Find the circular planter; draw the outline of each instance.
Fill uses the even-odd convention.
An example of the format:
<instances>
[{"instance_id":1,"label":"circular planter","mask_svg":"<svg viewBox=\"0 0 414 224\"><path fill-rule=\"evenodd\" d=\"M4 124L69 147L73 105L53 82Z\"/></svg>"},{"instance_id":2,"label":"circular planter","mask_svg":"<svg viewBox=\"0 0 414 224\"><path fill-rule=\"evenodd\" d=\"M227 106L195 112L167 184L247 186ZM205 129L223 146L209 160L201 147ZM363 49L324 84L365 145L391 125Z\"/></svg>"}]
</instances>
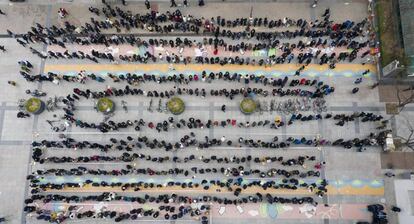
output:
<instances>
[{"instance_id":1,"label":"circular planter","mask_svg":"<svg viewBox=\"0 0 414 224\"><path fill-rule=\"evenodd\" d=\"M113 112L115 108L115 103L110 99L105 97L100 99L99 99L96 104L96 107L98 111L106 114Z\"/></svg>"},{"instance_id":2,"label":"circular planter","mask_svg":"<svg viewBox=\"0 0 414 224\"><path fill-rule=\"evenodd\" d=\"M255 112L257 108L257 104L253 99L249 98L244 98L240 103L240 109L242 113L247 114L251 114Z\"/></svg>"},{"instance_id":3,"label":"circular planter","mask_svg":"<svg viewBox=\"0 0 414 224\"><path fill-rule=\"evenodd\" d=\"M175 115L178 115L184 112L185 108L185 105L182 99L177 97L172 97L167 103L167 107L170 112Z\"/></svg>"},{"instance_id":4,"label":"circular planter","mask_svg":"<svg viewBox=\"0 0 414 224\"><path fill-rule=\"evenodd\" d=\"M45 108L45 103L41 100L37 98L29 98L25 103L25 110L29 113L35 114L39 114L43 112Z\"/></svg>"}]
</instances>

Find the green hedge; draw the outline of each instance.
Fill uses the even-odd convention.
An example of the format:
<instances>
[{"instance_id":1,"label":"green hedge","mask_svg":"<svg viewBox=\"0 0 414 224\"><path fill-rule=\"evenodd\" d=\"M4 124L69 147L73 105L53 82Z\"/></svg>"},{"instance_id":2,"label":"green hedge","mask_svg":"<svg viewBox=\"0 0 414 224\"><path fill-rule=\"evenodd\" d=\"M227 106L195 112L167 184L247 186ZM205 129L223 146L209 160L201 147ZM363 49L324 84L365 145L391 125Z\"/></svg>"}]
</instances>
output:
<instances>
[{"instance_id":1,"label":"green hedge","mask_svg":"<svg viewBox=\"0 0 414 224\"><path fill-rule=\"evenodd\" d=\"M114 111L114 107L115 105L113 101L110 99L105 97L100 99L99 99L96 106L98 111L104 113L109 113Z\"/></svg>"},{"instance_id":2,"label":"green hedge","mask_svg":"<svg viewBox=\"0 0 414 224\"><path fill-rule=\"evenodd\" d=\"M243 113L248 114L250 114L255 112L257 108L257 104L253 99L249 98L244 98L240 103L240 109Z\"/></svg>"},{"instance_id":3,"label":"green hedge","mask_svg":"<svg viewBox=\"0 0 414 224\"><path fill-rule=\"evenodd\" d=\"M40 99L36 98L29 98L25 103L25 108L27 112L37 114L43 111L44 107L44 104Z\"/></svg>"},{"instance_id":4,"label":"green hedge","mask_svg":"<svg viewBox=\"0 0 414 224\"><path fill-rule=\"evenodd\" d=\"M167 103L167 107L170 112L176 115L183 113L185 109L185 105L182 99L177 97L172 97Z\"/></svg>"}]
</instances>

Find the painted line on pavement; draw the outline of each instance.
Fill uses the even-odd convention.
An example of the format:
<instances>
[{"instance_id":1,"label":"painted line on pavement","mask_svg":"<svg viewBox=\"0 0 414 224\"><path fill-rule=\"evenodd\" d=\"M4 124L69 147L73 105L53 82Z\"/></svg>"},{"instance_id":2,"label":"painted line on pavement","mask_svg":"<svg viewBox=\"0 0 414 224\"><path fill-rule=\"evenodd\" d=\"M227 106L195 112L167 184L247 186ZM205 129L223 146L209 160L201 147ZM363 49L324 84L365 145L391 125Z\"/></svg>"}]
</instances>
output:
<instances>
[{"instance_id":1,"label":"painted line on pavement","mask_svg":"<svg viewBox=\"0 0 414 224\"><path fill-rule=\"evenodd\" d=\"M1 140L0 143L0 145L11 145L9 146L15 145L13 146L22 145L26 145L31 143L31 141L19 140Z\"/></svg>"},{"instance_id":2,"label":"painted line on pavement","mask_svg":"<svg viewBox=\"0 0 414 224\"><path fill-rule=\"evenodd\" d=\"M6 106L6 102L3 102L1 105L2 108L0 108L0 142L2 138L3 125L4 125L5 112L4 107Z\"/></svg>"},{"instance_id":3,"label":"painted line on pavement","mask_svg":"<svg viewBox=\"0 0 414 224\"><path fill-rule=\"evenodd\" d=\"M395 139L396 136L398 136L398 132L397 123L395 116L392 116L390 120L391 121L390 124L391 122L392 135Z\"/></svg>"},{"instance_id":4,"label":"painted line on pavement","mask_svg":"<svg viewBox=\"0 0 414 224\"><path fill-rule=\"evenodd\" d=\"M357 116L357 118L355 118L354 122L354 126L355 132L356 134L360 134L360 120ZM356 102L352 102L352 107L353 105L354 112L358 112L358 103Z\"/></svg>"}]
</instances>

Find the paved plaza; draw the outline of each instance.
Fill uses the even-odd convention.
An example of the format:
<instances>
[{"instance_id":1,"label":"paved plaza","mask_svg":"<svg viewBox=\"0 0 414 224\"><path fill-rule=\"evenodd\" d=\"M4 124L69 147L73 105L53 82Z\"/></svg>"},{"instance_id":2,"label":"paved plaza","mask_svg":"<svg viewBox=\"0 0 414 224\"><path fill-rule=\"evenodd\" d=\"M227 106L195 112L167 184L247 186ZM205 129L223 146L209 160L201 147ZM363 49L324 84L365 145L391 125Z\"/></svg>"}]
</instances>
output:
<instances>
[{"instance_id":1,"label":"paved plaza","mask_svg":"<svg viewBox=\"0 0 414 224\"><path fill-rule=\"evenodd\" d=\"M385 102L380 102L379 89L370 87L379 81L374 57L370 60L358 58L354 62L342 61L337 63L335 69L329 69L329 64L319 65L315 60L302 71L299 77L294 75L300 64L296 62L266 66L226 64L171 64L161 61L146 63L100 60L99 65L89 60L40 58L7 34L7 29L16 34L25 34L38 23L45 27L62 27L67 22L79 27L90 21L90 17L105 19L103 14L99 17L90 13L88 7L104 8L101 1L28 0L24 3L11 3L5 0L0 0L0 9L8 15L0 15L0 43L8 50L0 55L0 217L6 217L8 223L48 223L36 218L37 214L24 212L25 202L33 193L27 176L38 170L55 169L70 169L80 166L90 169L121 170L128 165L138 168L150 168L154 170L233 167L243 165L246 170L288 169L307 173L320 163L325 162L318 169L321 176L298 178L300 183L321 183L324 178L328 181L327 192L321 198L305 187L296 190L254 187L246 189L241 195L270 194L274 197L311 197L319 204L267 203L266 199L258 203L244 203L236 206L209 202L208 223L252 223L263 224L270 223L303 224L324 223L348 224L372 220L372 214L366 209L369 204L384 204L390 223L414 223L413 184L407 175L408 169L395 169L395 178L388 178L383 174L389 170L382 163L382 146L368 146L359 153L356 146L346 150L343 146L294 144L284 149L255 148L236 145L239 138L270 141L276 136L283 142L290 138L323 139L333 142L338 139L350 140L367 138L372 133L379 133L379 122L362 122L360 117L341 126L336 125L337 120L327 119L299 121L287 126L291 114L278 111L258 111L248 116L241 112L239 106L243 96L239 95L232 100L227 97L210 96L210 89L261 88L271 91L273 87L260 84L217 80L186 84L146 82L133 87L148 92L154 90L164 91L179 88L206 88L208 95L204 98L194 95L180 95L185 103L185 112L179 115L157 110L159 99L164 106L168 98L152 98L134 95L111 97L117 108L110 119L116 122L139 120L161 122L172 117L176 120L194 118L203 120L248 122L280 119L286 124L278 128L260 127L241 128L234 126L207 128L177 128L159 132L146 126L137 131L132 127L102 133L97 129L81 127L72 123L62 132L53 131L49 122L58 127L65 126L62 107L23 119L16 118L19 100L30 98L24 91L37 89L47 93L45 99L73 94L73 88L95 91L103 91L109 88L124 89L127 82L113 82L108 73L118 76L128 73L153 74L161 77L183 74L187 77L204 71L262 75L270 78L309 79L334 87L335 91L323 98L326 102L326 111L311 110L300 112L305 115L350 114L357 112L370 112L390 120L386 129L392 129L392 135L406 137L410 134L410 122L414 122L414 105L408 104L400 114L393 116L386 114ZM176 142L191 132L200 143L205 137L230 140L236 144L215 146L203 149L192 146L172 151L143 147L136 152L155 157L186 157L196 155L196 159L188 163L156 162L147 160L125 161L103 161L79 163L39 163L33 161L32 141L62 141L61 135L77 140L108 144L112 138L125 139L129 136L136 138L145 136L159 141ZM293 0L255 1L205 1L206 5L201 7L191 0L189 7L177 6L183 15L211 18L220 15L227 19L248 18L251 12L253 17L304 19L315 22L329 7L332 20L341 23L347 20L360 22L369 16L367 0L320 0L316 8L310 7L310 1ZM232 191L220 190L218 186L186 188L165 185L171 181L200 183L204 180L225 180L230 178L220 173L192 173L187 176L181 174L151 175L46 175L40 179L40 184L84 183L87 178L97 183L135 183L139 181L164 185L159 188L143 188L138 191L87 184L80 188L47 189L39 194L86 195L97 195L103 192L114 192L121 196L135 196L169 194L183 195L195 198L206 195L236 199ZM98 202L93 200L80 202L46 201L38 200L35 207L63 215L71 205L82 211L103 209L127 213L134 208L157 209L159 205L153 201L142 204L119 200ZM95 44L90 45L68 44L65 49L57 45L47 45L39 42L29 45L40 52L90 51L110 52L116 55L140 54L145 50L156 56L165 51L179 55L179 48L169 46L142 48L128 44L106 46ZM59 85L49 82L27 82L20 74L19 60L26 60L33 64L32 74L46 74L50 72L62 75L75 76L81 71L102 76L106 82L87 80L85 84L61 81ZM303 156L315 157L316 161L306 161L303 166L286 167L278 163L207 163L202 162L199 157L208 158L213 157L282 157L286 160ZM49 149L44 149L44 157L121 156L126 152L112 148L109 153L93 149ZM79 120L98 123L106 121L105 115L96 111L94 98L76 100L74 113ZM122 29L122 34L136 36L147 41L151 38L174 40L178 37L187 38L195 42L203 41L204 35L170 33L165 35L133 29L129 31ZM149 217L121 221L125 223L201 223L200 219L188 215L176 220ZM232 52L219 48L219 57L262 58L268 51ZM127 6L109 1L112 6L142 14L149 12L142 1L130 0ZM281 183L282 177L263 177L254 174L243 177L243 183L273 181ZM68 223L114 223L113 219L90 218L78 219L64 220ZM254 96L263 106L270 105L271 101L281 102L289 97ZM169 1L151 1L152 8L162 12L171 11ZM198 46L183 49L182 55L192 57L197 53ZM356 78L364 77L357 94L352 94ZM213 45L207 45L204 53L215 58ZM70 14L61 19L57 12L63 6ZM401 207L402 211L399 215L389 209L394 205ZM345 46L331 49L338 54L347 50ZM115 28L102 31L107 35L117 34ZM360 42L368 40L369 34L355 39ZM127 102L127 112L122 107L121 100ZM17 82L16 87L7 83L11 80ZM358 54L371 49L367 45ZM292 43L303 39L291 38ZM230 43L240 41L227 38ZM222 105L226 105L226 111L222 112ZM151 98L153 111L149 110ZM394 189L402 189L397 195ZM205 34L208 39L215 35ZM311 40L303 37L304 43ZM275 52L278 57L283 52Z\"/></svg>"}]
</instances>

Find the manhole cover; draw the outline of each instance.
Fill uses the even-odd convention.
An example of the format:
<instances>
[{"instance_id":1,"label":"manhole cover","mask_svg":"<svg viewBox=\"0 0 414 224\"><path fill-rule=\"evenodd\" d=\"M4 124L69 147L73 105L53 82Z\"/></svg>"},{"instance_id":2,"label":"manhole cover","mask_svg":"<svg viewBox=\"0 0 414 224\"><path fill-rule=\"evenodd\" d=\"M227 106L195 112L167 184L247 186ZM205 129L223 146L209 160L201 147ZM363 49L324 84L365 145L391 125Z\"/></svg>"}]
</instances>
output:
<instances>
[{"instance_id":1,"label":"manhole cover","mask_svg":"<svg viewBox=\"0 0 414 224\"><path fill-rule=\"evenodd\" d=\"M403 145L402 140L398 138L395 138L393 139L395 147L397 150L401 150L401 149Z\"/></svg>"},{"instance_id":2,"label":"manhole cover","mask_svg":"<svg viewBox=\"0 0 414 224\"><path fill-rule=\"evenodd\" d=\"M386 103L386 113L392 115L398 114L398 104L394 103Z\"/></svg>"}]
</instances>

